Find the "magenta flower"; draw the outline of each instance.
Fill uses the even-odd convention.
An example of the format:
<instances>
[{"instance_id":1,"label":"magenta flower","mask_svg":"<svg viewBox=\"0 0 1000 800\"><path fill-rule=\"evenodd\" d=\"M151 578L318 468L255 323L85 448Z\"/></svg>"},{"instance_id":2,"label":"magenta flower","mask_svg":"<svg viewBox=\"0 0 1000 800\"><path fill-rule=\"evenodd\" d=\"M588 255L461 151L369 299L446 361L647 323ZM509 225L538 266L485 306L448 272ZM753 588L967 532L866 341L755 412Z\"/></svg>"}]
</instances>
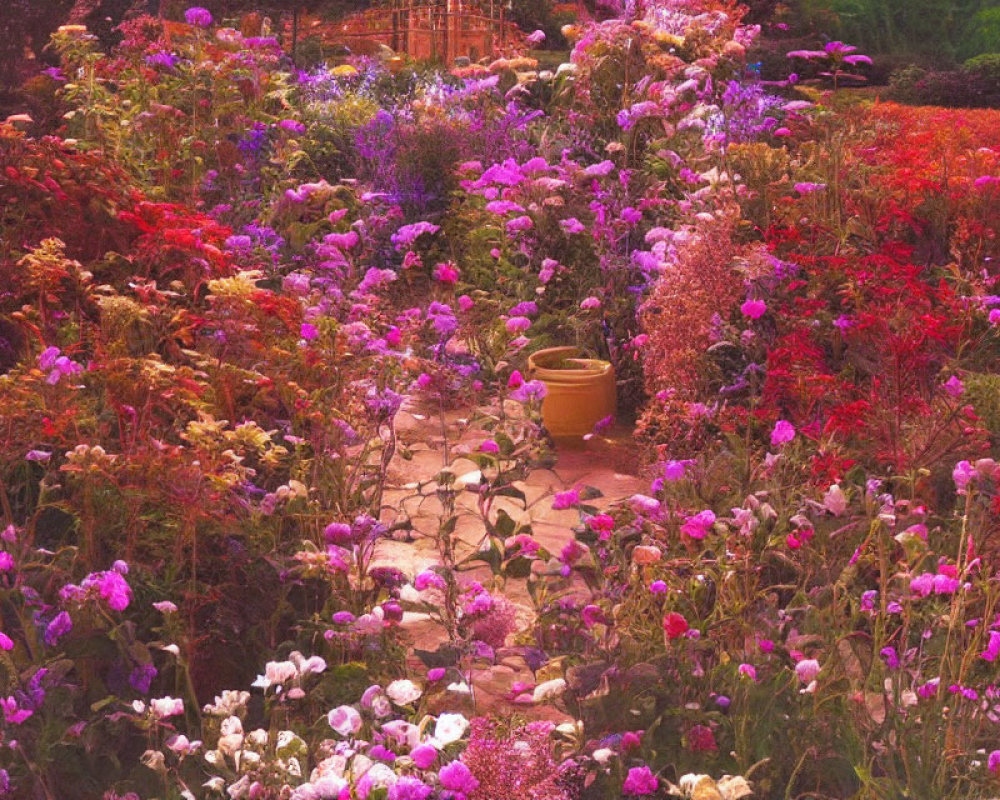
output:
<instances>
[{"instance_id":1,"label":"magenta flower","mask_svg":"<svg viewBox=\"0 0 1000 800\"><path fill-rule=\"evenodd\" d=\"M826 188L826 184L822 183L808 182L799 182L794 185L795 191L803 195L809 194L821 191Z\"/></svg>"},{"instance_id":2,"label":"magenta flower","mask_svg":"<svg viewBox=\"0 0 1000 800\"><path fill-rule=\"evenodd\" d=\"M531 321L529 318L522 316L513 316L508 319L505 324L506 331L511 334L519 334L523 333L531 327Z\"/></svg>"},{"instance_id":3,"label":"magenta flower","mask_svg":"<svg viewBox=\"0 0 1000 800\"><path fill-rule=\"evenodd\" d=\"M748 299L740 307L742 314L749 319L758 319L766 312L767 308L765 301L756 299Z\"/></svg>"},{"instance_id":4,"label":"magenta flower","mask_svg":"<svg viewBox=\"0 0 1000 800\"><path fill-rule=\"evenodd\" d=\"M710 510L704 510L694 515L686 518L680 529L681 533L693 539L698 540L704 539L711 530L715 523L716 517L714 513Z\"/></svg>"},{"instance_id":5,"label":"magenta flower","mask_svg":"<svg viewBox=\"0 0 1000 800\"><path fill-rule=\"evenodd\" d=\"M658 788L658 779L647 766L630 768L622 789L623 793L627 795L650 795L655 793Z\"/></svg>"},{"instance_id":6,"label":"magenta flower","mask_svg":"<svg viewBox=\"0 0 1000 800\"><path fill-rule=\"evenodd\" d=\"M993 750L988 757L988 768L992 773L1000 774L1000 750Z\"/></svg>"},{"instance_id":7,"label":"magenta flower","mask_svg":"<svg viewBox=\"0 0 1000 800\"><path fill-rule=\"evenodd\" d=\"M579 490L575 488L565 491L556 493L553 499L552 506L553 510L563 510L571 508L578 504L580 500Z\"/></svg>"},{"instance_id":8,"label":"magenta flower","mask_svg":"<svg viewBox=\"0 0 1000 800\"><path fill-rule=\"evenodd\" d=\"M207 28L212 24L213 18L211 13L206 8L194 6L185 11L184 16L186 23L196 27Z\"/></svg>"},{"instance_id":9,"label":"magenta flower","mask_svg":"<svg viewBox=\"0 0 1000 800\"><path fill-rule=\"evenodd\" d=\"M470 769L460 761L454 761L442 767L438 774L438 778L442 788L467 795L475 791L479 786L479 782L472 774Z\"/></svg>"},{"instance_id":10,"label":"magenta flower","mask_svg":"<svg viewBox=\"0 0 1000 800\"><path fill-rule=\"evenodd\" d=\"M479 449L481 452L489 454L495 454L499 453L499 446L495 440L491 439L487 439L480 444Z\"/></svg>"},{"instance_id":11,"label":"magenta flower","mask_svg":"<svg viewBox=\"0 0 1000 800\"><path fill-rule=\"evenodd\" d=\"M435 266L433 274L434 278L440 282L447 285L454 285L457 281L459 277L459 268L452 262L442 262Z\"/></svg>"},{"instance_id":12,"label":"magenta flower","mask_svg":"<svg viewBox=\"0 0 1000 800\"><path fill-rule=\"evenodd\" d=\"M968 460L961 460L954 467L952 475L958 494L964 494L966 491L976 472Z\"/></svg>"},{"instance_id":13,"label":"magenta flower","mask_svg":"<svg viewBox=\"0 0 1000 800\"><path fill-rule=\"evenodd\" d=\"M980 658L993 663L1000 655L1000 631L995 630L991 630L989 634L989 641L985 650L980 654Z\"/></svg>"},{"instance_id":14,"label":"magenta flower","mask_svg":"<svg viewBox=\"0 0 1000 800\"><path fill-rule=\"evenodd\" d=\"M738 666L738 672L739 676L749 678L752 682L757 682L757 673L754 665L743 663Z\"/></svg>"},{"instance_id":15,"label":"magenta flower","mask_svg":"<svg viewBox=\"0 0 1000 800\"><path fill-rule=\"evenodd\" d=\"M796 430L792 424L785 420L780 420L776 422L771 434L771 444L773 448L789 442L793 440L796 434Z\"/></svg>"},{"instance_id":16,"label":"magenta flower","mask_svg":"<svg viewBox=\"0 0 1000 800\"><path fill-rule=\"evenodd\" d=\"M960 397L964 391L964 384L957 376L953 375L942 385L942 387L948 395L954 398Z\"/></svg>"}]
</instances>

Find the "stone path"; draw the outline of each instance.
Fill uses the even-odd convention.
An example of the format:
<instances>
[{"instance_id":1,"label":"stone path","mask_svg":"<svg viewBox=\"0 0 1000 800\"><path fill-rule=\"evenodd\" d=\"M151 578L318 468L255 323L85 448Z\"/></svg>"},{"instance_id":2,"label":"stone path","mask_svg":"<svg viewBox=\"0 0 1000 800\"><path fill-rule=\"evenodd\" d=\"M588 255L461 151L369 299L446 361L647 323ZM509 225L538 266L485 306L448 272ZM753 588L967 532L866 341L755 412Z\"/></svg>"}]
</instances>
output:
<instances>
[{"instance_id":1,"label":"stone path","mask_svg":"<svg viewBox=\"0 0 1000 800\"><path fill-rule=\"evenodd\" d=\"M586 442L556 443L556 463L549 469L537 469L516 485L526 494L528 509L504 497L497 503L519 522L529 517L536 540L551 553L557 553L573 538L572 527L580 523L577 511L551 509L552 494L577 486L593 486L604 496L589 502L600 508L638 492L648 492L649 481L640 475L636 447L629 429L620 428ZM375 565L394 566L411 577L439 561L434 537L439 525L441 506L435 496L417 496L416 485L432 480L445 465L440 419L406 405L396 418L399 440L413 455L407 460L398 455L392 460L384 502L386 519L407 515L415 528L412 541L383 541L376 555ZM527 717L568 720L548 704L536 706L515 705L506 700L515 681L533 682L533 675L519 656L500 659L499 664L474 673L475 709L470 699L468 711L508 713L514 710ZM461 455L475 450L488 435L465 424L466 410L446 412L452 472L473 481L478 466ZM478 546L485 535L473 491L460 492L456 505L459 518L456 533L468 553ZM424 614L406 612L401 625L411 646L432 650L445 640L445 632ZM524 580L509 580L503 593L518 608L518 622L522 631L530 627L533 615ZM463 579L489 582L491 575L485 564L482 568L463 573ZM414 670L419 672L423 666L412 656Z\"/></svg>"}]
</instances>

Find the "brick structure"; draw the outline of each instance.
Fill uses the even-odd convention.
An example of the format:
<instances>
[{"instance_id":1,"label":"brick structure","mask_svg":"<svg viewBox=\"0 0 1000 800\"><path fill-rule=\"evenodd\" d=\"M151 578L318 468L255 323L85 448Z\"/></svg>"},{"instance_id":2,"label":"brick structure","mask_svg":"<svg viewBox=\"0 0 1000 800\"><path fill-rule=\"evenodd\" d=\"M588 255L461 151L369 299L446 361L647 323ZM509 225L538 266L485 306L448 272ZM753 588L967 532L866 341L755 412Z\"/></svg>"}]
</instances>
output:
<instances>
[{"instance_id":1,"label":"brick structure","mask_svg":"<svg viewBox=\"0 0 1000 800\"><path fill-rule=\"evenodd\" d=\"M351 16L339 22L322 26L322 31L312 30L327 41L341 43L358 53L372 52L379 45L389 46L393 51L418 59L440 61L449 64L462 55L474 61L503 51L523 37L516 26L506 20L505 0L389 0L385 4Z\"/></svg>"}]
</instances>

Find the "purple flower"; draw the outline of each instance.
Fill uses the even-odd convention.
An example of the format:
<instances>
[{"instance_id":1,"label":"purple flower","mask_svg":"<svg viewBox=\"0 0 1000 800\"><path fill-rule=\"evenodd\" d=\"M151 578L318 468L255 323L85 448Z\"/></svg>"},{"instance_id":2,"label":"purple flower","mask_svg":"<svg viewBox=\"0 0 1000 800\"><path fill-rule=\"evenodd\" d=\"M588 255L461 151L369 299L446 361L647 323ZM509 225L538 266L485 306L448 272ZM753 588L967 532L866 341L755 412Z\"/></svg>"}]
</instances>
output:
<instances>
[{"instance_id":1,"label":"purple flower","mask_svg":"<svg viewBox=\"0 0 1000 800\"><path fill-rule=\"evenodd\" d=\"M655 793L658 788L658 780L647 766L630 768L622 788L623 793L627 795L649 795Z\"/></svg>"},{"instance_id":2,"label":"purple flower","mask_svg":"<svg viewBox=\"0 0 1000 800\"><path fill-rule=\"evenodd\" d=\"M408 248L423 234L432 234L440 230L440 227L431 223L423 221L400 227L391 237L392 243L397 251L401 251Z\"/></svg>"},{"instance_id":3,"label":"purple flower","mask_svg":"<svg viewBox=\"0 0 1000 800\"><path fill-rule=\"evenodd\" d=\"M26 460L36 462L46 462L50 460L52 454L50 452L39 450L31 450L26 453L25 458Z\"/></svg>"},{"instance_id":4,"label":"purple flower","mask_svg":"<svg viewBox=\"0 0 1000 800\"><path fill-rule=\"evenodd\" d=\"M212 24L213 18L210 12L206 8L194 6L185 11L184 17L187 24L197 27L206 28Z\"/></svg>"},{"instance_id":5,"label":"purple flower","mask_svg":"<svg viewBox=\"0 0 1000 800\"><path fill-rule=\"evenodd\" d=\"M539 380L531 380L523 383L510 393L510 398L519 403L526 404L535 401L541 401L547 394L547 389L544 383Z\"/></svg>"},{"instance_id":6,"label":"purple flower","mask_svg":"<svg viewBox=\"0 0 1000 800\"><path fill-rule=\"evenodd\" d=\"M307 341L311 341L317 338L319 334L317 327L313 324L303 322L300 327L300 336Z\"/></svg>"},{"instance_id":7,"label":"purple flower","mask_svg":"<svg viewBox=\"0 0 1000 800\"><path fill-rule=\"evenodd\" d=\"M993 750L988 757L988 769L994 773L1000 774L1000 750Z\"/></svg>"},{"instance_id":8,"label":"purple flower","mask_svg":"<svg viewBox=\"0 0 1000 800\"><path fill-rule=\"evenodd\" d=\"M129 678L130 685L138 692L144 694L148 693L150 689L152 681L158 674L158 670L151 664L143 664L134 668L131 672Z\"/></svg>"},{"instance_id":9,"label":"purple flower","mask_svg":"<svg viewBox=\"0 0 1000 800\"><path fill-rule=\"evenodd\" d=\"M880 651L880 654L885 661L888 668L894 670L898 668L900 663L898 655L895 648L890 646L887 646Z\"/></svg>"},{"instance_id":10,"label":"purple flower","mask_svg":"<svg viewBox=\"0 0 1000 800\"><path fill-rule=\"evenodd\" d=\"M516 217L508 221L506 227L508 232L514 232L527 231L534 227L534 223L531 217L526 215Z\"/></svg>"},{"instance_id":11,"label":"purple flower","mask_svg":"<svg viewBox=\"0 0 1000 800\"><path fill-rule=\"evenodd\" d=\"M180 60L178 56L171 52L164 50L160 50L145 57L145 63L150 67L168 70L172 70L176 67Z\"/></svg>"},{"instance_id":12,"label":"purple flower","mask_svg":"<svg viewBox=\"0 0 1000 800\"><path fill-rule=\"evenodd\" d=\"M301 134L305 132L306 128L304 124L296 120L290 119L283 119L278 124L278 128L297 134Z\"/></svg>"},{"instance_id":13,"label":"purple flower","mask_svg":"<svg viewBox=\"0 0 1000 800\"><path fill-rule=\"evenodd\" d=\"M575 217L571 217L560 221L560 225L567 234L575 234L584 232L586 229L584 225Z\"/></svg>"},{"instance_id":14,"label":"purple flower","mask_svg":"<svg viewBox=\"0 0 1000 800\"><path fill-rule=\"evenodd\" d=\"M4 633L0 631L0 649L5 651L9 651L13 650L14 646L14 642Z\"/></svg>"},{"instance_id":15,"label":"purple flower","mask_svg":"<svg viewBox=\"0 0 1000 800\"><path fill-rule=\"evenodd\" d=\"M52 619L46 627L44 634L44 641L49 646L55 646L61 637L65 635L71 631L73 626L72 620L69 614L65 611L61 611Z\"/></svg>"},{"instance_id":16,"label":"purple flower","mask_svg":"<svg viewBox=\"0 0 1000 800\"><path fill-rule=\"evenodd\" d=\"M656 594L665 594L668 588L666 582L662 580L655 580L650 584L649 588L651 593Z\"/></svg>"}]
</instances>

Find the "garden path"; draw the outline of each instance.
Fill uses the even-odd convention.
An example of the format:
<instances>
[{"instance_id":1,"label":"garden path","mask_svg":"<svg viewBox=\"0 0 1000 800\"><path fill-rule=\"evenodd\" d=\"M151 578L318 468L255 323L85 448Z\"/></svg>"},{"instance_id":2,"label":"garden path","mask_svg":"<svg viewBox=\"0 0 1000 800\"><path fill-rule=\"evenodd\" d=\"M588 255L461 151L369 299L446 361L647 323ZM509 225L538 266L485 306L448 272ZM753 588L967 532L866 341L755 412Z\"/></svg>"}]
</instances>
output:
<instances>
[{"instance_id":1,"label":"garden path","mask_svg":"<svg viewBox=\"0 0 1000 800\"><path fill-rule=\"evenodd\" d=\"M526 494L528 510L511 500L500 498L496 505L504 507L517 522L530 518L534 536L544 548L555 555L573 538L572 527L580 523L577 510L552 510L552 495L576 486L591 486L601 491L601 497L589 502L601 509L635 493L648 491L649 481L641 476L635 442L630 428L618 427L587 442L556 443L553 467L533 470L517 487ZM411 576L441 561L434 543L442 508L436 497L416 494L416 485L432 480L444 466L444 444L439 417L426 415L412 406L404 406L397 417L397 433L412 457L397 456L392 460L384 502L387 520L407 514L415 528L412 538L382 541L376 556L376 565L394 566ZM530 706L512 704L508 699L512 684L518 681L533 683L534 677L520 656L500 658L495 666L474 672L475 709L470 701L469 711L507 713L516 710L527 717L568 720L549 704ZM445 412L452 471L464 482L476 482L477 465L462 455L472 452L489 434L466 423L463 417L467 410ZM474 491L460 492L455 506L459 517L456 532L465 556L479 546L484 534ZM444 633L425 613L405 612L402 625L411 644L432 650L445 639ZM508 580L503 593L517 607L519 630L528 630L533 614L525 580ZM463 573L464 579L489 581L489 568L485 565ZM415 669L421 669L418 660L411 655Z\"/></svg>"}]
</instances>

